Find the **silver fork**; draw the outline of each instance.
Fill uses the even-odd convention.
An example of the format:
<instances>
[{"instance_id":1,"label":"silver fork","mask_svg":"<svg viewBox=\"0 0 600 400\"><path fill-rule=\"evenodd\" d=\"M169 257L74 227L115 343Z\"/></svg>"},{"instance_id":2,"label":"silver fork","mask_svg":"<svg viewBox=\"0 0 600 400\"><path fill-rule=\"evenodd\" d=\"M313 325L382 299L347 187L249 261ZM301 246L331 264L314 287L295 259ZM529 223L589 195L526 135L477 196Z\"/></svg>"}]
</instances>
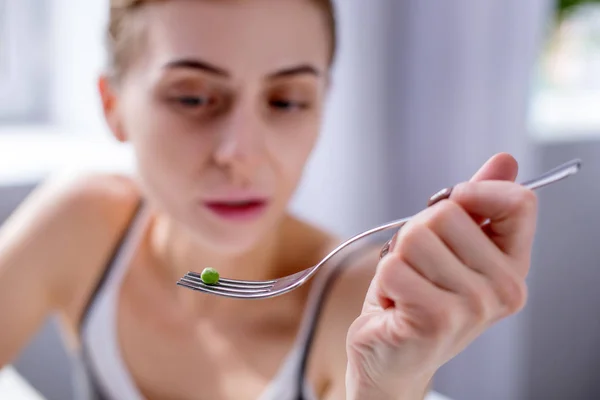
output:
<instances>
[{"instance_id":1,"label":"silver fork","mask_svg":"<svg viewBox=\"0 0 600 400\"><path fill-rule=\"evenodd\" d=\"M249 281L220 278L217 284L206 284L202 281L200 273L189 272L178 281L177 285L198 291L226 297L246 299L263 299L278 296L291 291L305 284L326 262L343 249L355 242L373 234L394 228L399 229L409 221L412 217L407 217L387 223L354 236L338 246L316 265L294 274L277 279L264 281ZM522 183L527 188L533 190L553 183L566 178L578 172L581 167L580 159L574 159L551 170L532 180ZM383 247L379 256L383 257L388 251L390 240Z\"/></svg>"}]
</instances>

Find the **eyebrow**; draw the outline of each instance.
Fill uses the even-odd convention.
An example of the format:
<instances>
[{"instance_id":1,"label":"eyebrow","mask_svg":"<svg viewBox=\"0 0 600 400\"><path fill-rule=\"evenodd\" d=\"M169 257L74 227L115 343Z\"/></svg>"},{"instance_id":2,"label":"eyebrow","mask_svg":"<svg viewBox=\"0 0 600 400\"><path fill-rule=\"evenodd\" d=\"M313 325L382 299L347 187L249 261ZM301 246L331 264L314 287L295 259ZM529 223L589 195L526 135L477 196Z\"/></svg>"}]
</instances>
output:
<instances>
[{"instance_id":1,"label":"eyebrow","mask_svg":"<svg viewBox=\"0 0 600 400\"><path fill-rule=\"evenodd\" d=\"M191 59L180 59L178 60L171 61L165 64L164 68L169 69L191 69L198 70L222 77L230 77L230 73L224 69L211 64L207 62L201 60Z\"/></svg>"},{"instance_id":2,"label":"eyebrow","mask_svg":"<svg viewBox=\"0 0 600 400\"><path fill-rule=\"evenodd\" d=\"M164 69L192 69L202 71L214 75L227 78L231 77L231 73L225 69L217 66L205 61L197 59L178 59L165 64ZM312 65L305 64L294 66L280 70L268 75L266 79L275 79L301 75L311 75L318 77L322 75L321 71Z\"/></svg>"},{"instance_id":3,"label":"eyebrow","mask_svg":"<svg viewBox=\"0 0 600 400\"><path fill-rule=\"evenodd\" d=\"M321 72L315 67L307 64L302 64L304 65L300 65L293 67L284 69L276 72L268 76L269 79L274 79L287 77L299 75L313 75L317 77L321 76Z\"/></svg>"}]
</instances>

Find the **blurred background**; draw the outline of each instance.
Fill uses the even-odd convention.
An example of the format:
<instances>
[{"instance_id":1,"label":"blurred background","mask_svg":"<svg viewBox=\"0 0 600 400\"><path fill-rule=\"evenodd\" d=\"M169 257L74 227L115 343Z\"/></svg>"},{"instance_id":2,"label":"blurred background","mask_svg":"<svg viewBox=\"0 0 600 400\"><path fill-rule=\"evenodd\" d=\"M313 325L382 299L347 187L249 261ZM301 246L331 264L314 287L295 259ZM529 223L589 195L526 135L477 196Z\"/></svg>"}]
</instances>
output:
<instances>
[{"instance_id":1,"label":"blurred background","mask_svg":"<svg viewBox=\"0 0 600 400\"><path fill-rule=\"evenodd\" d=\"M292 206L299 214L345 236L383 222L418 212L431 194L441 188L469 178L487 158L500 151L510 152L521 162L520 181L578 156L584 160L583 172L568 180L540 191L540 218L531 277L529 305L517 316L499 323L440 371L435 382L435 389L457 400L525 400L558 399L591 400L600 398L600 249L600 213L598 209L600 194L600 1L508 0L339 0L340 48L324 133ZM0 0L0 224L35 186L50 173L91 169L127 171L132 167L130 148L112 142L102 119L94 82L104 60L103 40L108 0ZM51 400L69 400L74 365L64 348L56 322L51 318L13 367Z\"/></svg>"}]
</instances>

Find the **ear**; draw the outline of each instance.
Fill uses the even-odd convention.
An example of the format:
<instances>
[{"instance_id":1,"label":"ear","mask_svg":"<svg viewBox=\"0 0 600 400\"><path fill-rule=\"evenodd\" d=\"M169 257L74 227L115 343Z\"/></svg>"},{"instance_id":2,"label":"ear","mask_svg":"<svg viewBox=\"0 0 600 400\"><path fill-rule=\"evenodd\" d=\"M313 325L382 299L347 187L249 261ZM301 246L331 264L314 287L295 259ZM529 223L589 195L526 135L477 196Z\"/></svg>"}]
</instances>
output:
<instances>
[{"instance_id":1,"label":"ear","mask_svg":"<svg viewBox=\"0 0 600 400\"><path fill-rule=\"evenodd\" d=\"M105 119L114 137L121 142L126 142L127 138L124 131L118 104L118 93L113 83L109 77L105 75L101 75L98 80L98 88L102 104Z\"/></svg>"}]
</instances>

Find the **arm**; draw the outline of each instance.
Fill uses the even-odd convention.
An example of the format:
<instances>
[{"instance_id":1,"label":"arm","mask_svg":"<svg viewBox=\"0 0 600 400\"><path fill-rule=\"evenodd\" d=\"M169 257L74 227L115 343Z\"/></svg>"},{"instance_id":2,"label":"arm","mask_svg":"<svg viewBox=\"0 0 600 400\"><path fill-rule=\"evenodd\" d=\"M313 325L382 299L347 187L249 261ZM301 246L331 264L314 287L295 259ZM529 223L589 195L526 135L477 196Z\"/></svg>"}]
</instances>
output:
<instances>
[{"instance_id":1,"label":"arm","mask_svg":"<svg viewBox=\"0 0 600 400\"><path fill-rule=\"evenodd\" d=\"M59 310L72 314L77 306L77 299L84 296L90 291L102 268L102 264L107 258L120 226L127 220L136 196L131 184L127 184L122 178L95 176L75 179L58 179L43 185L29 197L0 229L0 323L2 330L0 337L0 367L10 363L39 327L50 311Z\"/></svg>"}]
</instances>

